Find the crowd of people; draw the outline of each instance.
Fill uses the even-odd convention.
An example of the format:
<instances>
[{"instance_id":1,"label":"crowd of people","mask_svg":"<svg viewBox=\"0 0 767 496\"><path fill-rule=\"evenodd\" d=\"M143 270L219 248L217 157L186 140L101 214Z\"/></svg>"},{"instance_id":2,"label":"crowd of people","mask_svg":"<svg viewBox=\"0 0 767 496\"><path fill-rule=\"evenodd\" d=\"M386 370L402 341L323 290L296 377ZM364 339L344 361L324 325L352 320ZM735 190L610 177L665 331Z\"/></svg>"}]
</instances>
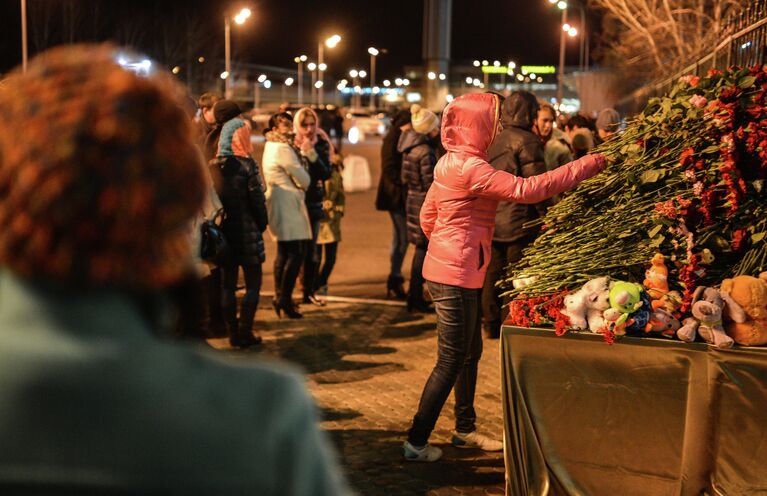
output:
<instances>
[{"instance_id":1,"label":"crowd of people","mask_svg":"<svg viewBox=\"0 0 767 496\"><path fill-rule=\"evenodd\" d=\"M31 61L27 72L16 71L0 89L0 343L0 398L0 413L7 421L0 425L0 463L19 468L17 477L2 482L20 487L155 492L188 490L189 494L346 494L347 489L323 434L317 427L315 409L299 374L276 364L222 362L203 350L157 338L173 315L179 335L197 338L226 333L233 348L249 348L262 342L253 325L261 291L266 231L277 241L272 307L279 318L303 318L292 296L300 279L302 304L322 306L337 255L344 212L343 163L312 108L273 114L267 127L261 163L253 159L252 128L236 102L205 93L198 99L199 119L194 123L180 87L166 76L134 74L116 63L114 46L58 47ZM535 236L524 223L542 214L551 199L604 169L605 158L588 150L617 131L619 116L610 108L600 113L594 124L578 114L559 126L554 108L522 90L506 98L490 92L457 97L440 116L418 105L396 112L382 144L382 173L375 206L391 215L392 241L387 294L405 300L409 312L436 312L439 339L436 365L428 378L402 450L405 460L430 462L441 458L441 450L427 442L451 389L456 391L454 446L498 451L502 442L477 432L474 400L483 329L497 337L504 308L494 283ZM214 261L202 258L203 227L213 224L223 233L227 248ZM409 287L405 291L402 267L409 243L415 247ZM241 273L245 294L236 298Z\"/></svg>"}]
</instances>

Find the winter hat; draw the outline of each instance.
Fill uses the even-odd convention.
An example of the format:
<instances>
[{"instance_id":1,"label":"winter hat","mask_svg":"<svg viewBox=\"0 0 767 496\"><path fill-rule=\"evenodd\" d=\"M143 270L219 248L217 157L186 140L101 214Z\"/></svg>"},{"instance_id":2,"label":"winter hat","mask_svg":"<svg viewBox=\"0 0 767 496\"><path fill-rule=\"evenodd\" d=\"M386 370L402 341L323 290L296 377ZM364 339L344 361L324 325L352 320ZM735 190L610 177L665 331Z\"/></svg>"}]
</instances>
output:
<instances>
[{"instance_id":1,"label":"winter hat","mask_svg":"<svg viewBox=\"0 0 767 496\"><path fill-rule=\"evenodd\" d=\"M427 109L422 108L419 104L412 105L410 110L411 114L411 121L415 131L422 134L427 134L431 132L439 126L439 120L435 114Z\"/></svg>"},{"instance_id":2,"label":"winter hat","mask_svg":"<svg viewBox=\"0 0 767 496\"><path fill-rule=\"evenodd\" d=\"M190 223L201 207L205 194L203 165L194 140L192 127L182 108L182 90L165 75L142 77L126 70L115 62L115 47L108 45L78 45L52 49L31 60L26 75L17 68L0 88L0 265L23 277L53 280L90 286L147 289L163 288L183 278L192 267Z\"/></svg>"},{"instance_id":3,"label":"winter hat","mask_svg":"<svg viewBox=\"0 0 767 496\"><path fill-rule=\"evenodd\" d=\"M214 117L217 124L223 124L232 119L236 118L243 112L237 103L231 100L219 100L214 104L213 109Z\"/></svg>"},{"instance_id":4,"label":"winter hat","mask_svg":"<svg viewBox=\"0 0 767 496\"><path fill-rule=\"evenodd\" d=\"M403 126L411 122L411 114L408 110L400 109L394 113L391 119L392 124L392 128L398 129Z\"/></svg>"},{"instance_id":5,"label":"winter hat","mask_svg":"<svg viewBox=\"0 0 767 496\"><path fill-rule=\"evenodd\" d=\"M615 109L609 108L605 108L599 112L596 122L596 128L601 129L608 132L617 130L619 124L621 119L619 113Z\"/></svg>"}]
</instances>

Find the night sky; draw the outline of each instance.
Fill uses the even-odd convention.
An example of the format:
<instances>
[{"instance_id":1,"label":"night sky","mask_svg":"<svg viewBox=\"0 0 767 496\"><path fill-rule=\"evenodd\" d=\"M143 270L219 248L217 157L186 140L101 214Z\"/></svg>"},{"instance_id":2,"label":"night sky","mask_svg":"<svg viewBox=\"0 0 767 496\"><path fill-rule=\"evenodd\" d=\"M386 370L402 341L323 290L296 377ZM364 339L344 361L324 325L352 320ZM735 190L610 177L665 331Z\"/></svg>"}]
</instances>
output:
<instances>
[{"instance_id":1,"label":"night sky","mask_svg":"<svg viewBox=\"0 0 767 496\"><path fill-rule=\"evenodd\" d=\"M256 0L249 2L254 14L245 27L234 26L232 39L234 55L238 60L284 67L293 67L292 58L302 52L316 59L317 40L337 32L344 37L338 48L326 51L326 59L332 75L341 76L354 66L368 68L367 47L372 45L389 51L378 58L379 76L391 78L401 74L403 65L418 65L421 61L421 45L423 2L418 0L355 1L351 0ZM151 53L148 47L152 37L163 30L163 22L193 19L197 43L205 43L211 56L223 60L223 13L227 7L239 8L244 3L210 0L159 1L79 0L28 0L30 20L30 55L52 40L97 41L113 39L131 20L144 19L140 35L134 35L137 47ZM545 0L453 0L452 59L458 63L482 58L538 65L557 64L559 40L559 12ZM20 9L18 0L3 0L0 5L4 28L0 32L0 73L20 63ZM73 20L60 13L48 16L47 29L41 10L77 5ZM567 64L577 64L577 43L572 42Z\"/></svg>"}]
</instances>

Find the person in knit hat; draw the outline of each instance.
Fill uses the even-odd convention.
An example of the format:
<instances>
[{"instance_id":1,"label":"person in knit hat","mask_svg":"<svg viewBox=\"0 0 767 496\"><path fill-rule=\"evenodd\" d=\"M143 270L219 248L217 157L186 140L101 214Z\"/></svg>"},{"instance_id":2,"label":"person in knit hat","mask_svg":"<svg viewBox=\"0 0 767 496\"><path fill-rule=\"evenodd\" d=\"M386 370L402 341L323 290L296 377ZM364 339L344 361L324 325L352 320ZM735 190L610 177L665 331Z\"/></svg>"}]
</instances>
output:
<instances>
[{"instance_id":1,"label":"person in knit hat","mask_svg":"<svg viewBox=\"0 0 767 496\"><path fill-rule=\"evenodd\" d=\"M597 134L598 140L597 145L608 140L617 133L621 121L619 112L612 108L605 108L600 111L597 118L596 123Z\"/></svg>"},{"instance_id":2,"label":"person in knit hat","mask_svg":"<svg viewBox=\"0 0 767 496\"><path fill-rule=\"evenodd\" d=\"M424 280L422 270L428 245L428 241L420 226L420 212L427 192L432 184L434 171L437 161L437 149L439 145L439 118L432 112L415 104L411 108L411 116L412 128L402 132L397 149L402 155L401 179L407 190L406 207L407 241L415 246L411 269L411 276L407 299L407 309L411 312L428 312L432 310L424 296Z\"/></svg>"},{"instance_id":3,"label":"person in knit hat","mask_svg":"<svg viewBox=\"0 0 767 496\"><path fill-rule=\"evenodd\" d=\"M439 119L434 113L427 109L423 108L417 104L411 105L411 121L414 131L421 134L428 135L439 126Z\"/></svg>"},{"instance_id":4,"label":"person in knit hat","mask_svg":"<svg viewBox=\"0 0 767 496\"><path fill-rule=\"evenodd\" d=\"M16 68L0 88L0 415L0 461L6 493L127 494L257 494L332 495L348 493L327 450L327 442L316 426L315 408L299 375L275 365L227 363L207 350L160 339L166 309L164 292L193 268L190 227L203 203L206 186L191 120L184 114L181 88L163 73L142 78L117 64L117 50L109 45L76 45L52 49L31 60L25 73Z\"/></svg>"}]
</instances>

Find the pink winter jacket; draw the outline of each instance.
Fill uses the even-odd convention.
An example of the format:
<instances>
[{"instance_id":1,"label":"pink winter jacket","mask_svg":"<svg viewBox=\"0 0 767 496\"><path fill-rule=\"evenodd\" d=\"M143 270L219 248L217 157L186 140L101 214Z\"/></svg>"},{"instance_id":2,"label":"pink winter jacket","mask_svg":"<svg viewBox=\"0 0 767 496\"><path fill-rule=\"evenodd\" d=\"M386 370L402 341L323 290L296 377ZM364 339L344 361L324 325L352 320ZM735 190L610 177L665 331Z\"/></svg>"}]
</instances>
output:
<instances>
[{"instance_id":1,"label":"pink winter jacket","mask_svg":"<svg viewBox=\"0 0 767 496\"><path fill-rule=\"evenodd\" d=\"M481 288L490 259L490 251L497 205L500 200L529 204L534 204L567 190L598 173L604 168L605 160L602 155L589 155L546 173L524 178L493 168L487 161L486 151L494 138L498 126L500 102L496 95L486 93L465 95L457 98L448 106L443 116L441 138L447 152L437 163L432 184L428 192L420 214L421 227L430 241L423 269L423 277L429 281L467 288Z\"/></svg>"}]
</instances>

